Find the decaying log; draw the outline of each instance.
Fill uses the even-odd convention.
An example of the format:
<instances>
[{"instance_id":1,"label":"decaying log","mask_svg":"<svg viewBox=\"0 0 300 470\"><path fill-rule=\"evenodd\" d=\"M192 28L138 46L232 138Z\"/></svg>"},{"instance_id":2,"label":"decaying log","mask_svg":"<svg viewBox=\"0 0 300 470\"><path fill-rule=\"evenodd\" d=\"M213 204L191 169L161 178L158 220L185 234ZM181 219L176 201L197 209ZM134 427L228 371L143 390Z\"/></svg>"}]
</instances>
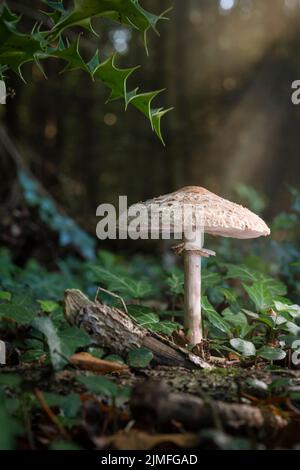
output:
<instances>
[{"instance_id":1,"label":"decaying log","mask_svg":"<svg viewBox=\"0 0 300 470\"><path fill-rule=\"evenodd\" d=\"M86 331L93 339L99 345L106 348L115 353L120 355L127 354L130 350L143 347L148 349L153 352L155 363L163 365L185 367L191 369L196 367L210 369L212 366L196 355L174 343L166 337L156 333L147 330L141 326L133 319L123 311L115 307L111 307L98 301L93 302L86 297L80 290L74 289L70 289L65 291L65 301L64 309L66 318L70 323L79 327Z\"/></svg>"},{"instance_id":2,"label":"decaying log","mask_svg":"<svg viewBox=\"0 0 300 470\"><path fill-rule=\"evenodd\" d=\"M193 431L218 425L220 425L228 430L254 429L255 430L264 428L267 432L277 432L287 426L289 422L286 418L281 415L273 413L268 409L260 408L245 404L233 403L228 403L220 401L203 399L191 394L171 392L164 382L150 381L147 383L143 382L135 386L132 393L130 401L130 406L133 417L138 421L151 422L164 426L174 422L179 422L188 431Z\"/></svg>"}]
</instances>

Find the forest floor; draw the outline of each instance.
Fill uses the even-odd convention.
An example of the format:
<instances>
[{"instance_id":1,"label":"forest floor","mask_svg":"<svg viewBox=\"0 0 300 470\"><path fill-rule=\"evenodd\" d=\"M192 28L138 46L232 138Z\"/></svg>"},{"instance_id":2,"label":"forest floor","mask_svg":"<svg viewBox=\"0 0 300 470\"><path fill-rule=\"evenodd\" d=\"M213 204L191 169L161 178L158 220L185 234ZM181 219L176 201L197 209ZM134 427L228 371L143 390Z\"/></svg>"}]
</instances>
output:
<instances>
[{"instance_id":1,"label":"forest floor","mask_svg":"<svg viewBox=\"0 0 300 470\"><path fill-rule=\"evenodd\" d=\"M120 372L108 374L109 380L118 386L118 390L130 390L130 394L120 393L103 399L103 386L108 385L100 377L101 394L89 391L77 379L83 376L95 379L95 374L70 368L54 373L50 366L39 364L27 364L6 368L2 371L21 376L23 392L36 396L41 406L32 409L27 419L29 440L34 448L59 448L140 449L171 450L181 448L222 449L245 449L298 448L300 440L300 409L296 406L300 395L300 371L277 368L257 368L227 367L210 370L189 370L179 367L156 366L135 370L128 368ZM81 407L79 418L72 414L72 408L76 407L75 397L79 397ZM63 419L61 397L69 397ZM27 447L28 443L23 437L18 444L20 448ZM227 409L227 405L235 407Z\"/></svg>"}]
</instances>

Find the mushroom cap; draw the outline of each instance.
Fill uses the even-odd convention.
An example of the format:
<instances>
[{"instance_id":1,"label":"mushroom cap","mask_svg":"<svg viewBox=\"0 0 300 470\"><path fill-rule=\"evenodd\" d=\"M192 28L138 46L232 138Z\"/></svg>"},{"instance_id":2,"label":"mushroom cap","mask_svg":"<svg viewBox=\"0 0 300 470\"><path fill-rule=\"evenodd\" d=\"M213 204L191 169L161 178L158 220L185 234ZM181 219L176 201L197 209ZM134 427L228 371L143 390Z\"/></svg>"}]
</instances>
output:
<instances>
[{"instance_id":1,"label":"mushroom cap","mask_svg":"<svg viewBox=\"0 0 300 470\"><path fill-rule=\"evenodd\" d=\"M165 209L173 210L177 208L182 208L187 205L191 207L194 212L199 211L202 219L202 228L204 232L209 234L242 239L256 238L262 236L266 236L270 234L270 229L262 219L248 209L242 206L227 200L202 187L194 186L187 186L172 193L157 197L142 203L146 206L149 220L151 219L151 208L158 208L161 217ZM173 219L172 231L176 231L176 226ZM193 214L192 221L193 228L195 226L195 218Z\"/></svg>"}]
</instances>

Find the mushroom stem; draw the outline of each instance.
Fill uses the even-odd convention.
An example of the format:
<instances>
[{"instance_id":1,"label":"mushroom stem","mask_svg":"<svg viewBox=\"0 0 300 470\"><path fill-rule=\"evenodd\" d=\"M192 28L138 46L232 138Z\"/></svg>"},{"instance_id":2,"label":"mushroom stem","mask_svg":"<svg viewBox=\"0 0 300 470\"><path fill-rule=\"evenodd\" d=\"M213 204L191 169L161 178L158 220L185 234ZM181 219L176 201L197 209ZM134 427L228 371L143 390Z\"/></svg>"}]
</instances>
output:
<instances>
[{"instance_id":1,"label":"mushroom stem","mask_svg":"<svg viewBox=\"0 0 300 470\"><path fill-rule=\"evenodd\" d=\"M195 345L201 342L203 337L202 334L201 307L201 257L197 251L184 250L185 292L185 303L184 326L188 330L187 334L190 344Z\"/></svg>"}]
</instances>

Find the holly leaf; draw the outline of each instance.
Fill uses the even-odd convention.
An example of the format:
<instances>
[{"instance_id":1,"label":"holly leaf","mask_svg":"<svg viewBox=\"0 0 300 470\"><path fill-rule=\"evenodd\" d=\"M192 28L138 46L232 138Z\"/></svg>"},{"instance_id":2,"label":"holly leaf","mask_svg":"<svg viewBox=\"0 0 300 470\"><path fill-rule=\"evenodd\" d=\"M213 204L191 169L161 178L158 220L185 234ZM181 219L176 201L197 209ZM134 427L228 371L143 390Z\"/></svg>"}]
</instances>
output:
<instances>
[{"instance_id":1,"label":"holly leaf","mask_svg":"<svg viewBox=\"0 0 300 470\"><path fill-rule=\"evenodd\" d=\"M50 31L40 31L40 26L36 24L30 34L21 33L16 29L19 18L15 15L5 6L1 9L0 24L0 72L10 68L24 80L21 68L25 63L34 61L44 74L40 61L52 57L67 61L64 70L82 70L90 75L92 79L101 81L111 90L109 100L124 99L125 110L130 103L149 119L151 127L164 145L161 129L161 119L170 109L157 108L152 106L152 102L162 90L146 92L139 92L138 88L127 90L127 79L135 71L137 67L122 69L115 66L115 54L101 62L97 50L89 62L84 62L79 49L79 38L75 41L70 43L62 38L62 34L68 27L81 26L90 30L95 33L92 28L91 20L96 17L104 17L133 27L141 32L145 37L149 28L156 29L157 22L165 16L158 16L148 12L140 6L138 0L75 0L73 8L68 11L64 10L63 2L47 0L43 2L50 8L52 13L45 13L52 18L54 25Z\"/></svg>"},{"instance_id":2,"label":"holly leaf","mask_svg":"<svg viewBox=\"0 0 300 470\"><path fill-rule=\"evenodd\" d=\"M42 36L37 29L33 30L30 34L24 34L17 31L16 26L19 18L14 15L4 6L0 19L0 62L1 66L6 66L13 70L24 81L21 69L22 65L31 61L38 63L38 56L42 49L42 44L43 40ZM10 20L6 19L10 15Z\"/></svg>"},{"instance_id":3,"label":"holly leaf","mask_svg":"<svg viewBox=\"0 0 300 470\"><path fill-rule=\"evenodd\" d=\"M160 15L156 15L147 11L140 5L138 0L74 0L74 7L51 29L51 37L58 37L62 32L68 28L76 26L80 26L89 30L93 31L91 22L93 18L102 17L107 18L115 22L132 27L140 31L143 36L145 45L147 47L146 39L147 31L151 28L157 32L157 23L162 19L166 19L164 15L168 12L166 11Z\"/></svg>"}]
</instances>

